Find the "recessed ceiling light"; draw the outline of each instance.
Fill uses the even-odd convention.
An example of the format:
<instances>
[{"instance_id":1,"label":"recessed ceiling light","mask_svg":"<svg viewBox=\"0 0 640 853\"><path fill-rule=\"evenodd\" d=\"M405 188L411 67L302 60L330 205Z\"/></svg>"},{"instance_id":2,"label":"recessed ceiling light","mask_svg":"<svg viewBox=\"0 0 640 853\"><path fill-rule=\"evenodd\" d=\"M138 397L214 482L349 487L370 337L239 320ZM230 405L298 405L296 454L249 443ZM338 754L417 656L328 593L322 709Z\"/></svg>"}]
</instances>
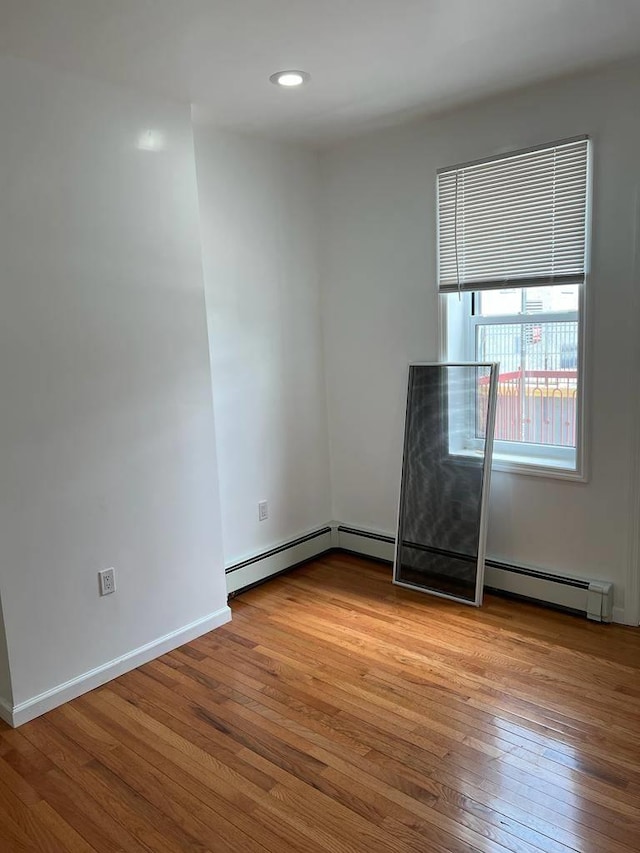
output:
<instances>
[{"instance_id":1,"label":"recessed ceiling light","mask_svg":"<svg viewBox=\"0 0 640 853\"><path fill-rule=\"evenodd\" d=\"M310 79L310 75L306 72L298 70L288 70L275 73L268 78L274 84L286 88L293 88L301 86Z\"/></svg>"}]
</instances>

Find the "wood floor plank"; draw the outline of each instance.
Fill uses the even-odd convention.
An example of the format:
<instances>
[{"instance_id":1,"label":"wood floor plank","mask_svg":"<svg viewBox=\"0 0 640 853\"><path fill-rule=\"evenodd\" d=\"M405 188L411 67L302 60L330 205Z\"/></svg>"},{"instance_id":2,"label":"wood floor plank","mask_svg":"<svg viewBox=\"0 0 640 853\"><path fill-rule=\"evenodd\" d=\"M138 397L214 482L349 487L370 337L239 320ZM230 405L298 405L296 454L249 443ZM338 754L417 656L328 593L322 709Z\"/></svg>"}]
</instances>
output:
<instances>
[{"instance_id":1,"label":"wood floor plank","mask_svg":"<svg viewBox=\"0 0 640 853\"><path fill-rule=\"evenodd\" d=\"M42 801L31 809L38 819L51 839L54 839L57 844L56 850L63 850L69 853L95 853L95 848L91 846L46 802Z\"/></svg>"},{"instance_id":2,"label":"wood floor plank","mask_svg":"<svg viewBox=\"0 0 640 853\"><path fill-rule=\"evenodd\" d=\"M444 641L433 639L417 641L406 634L379 625L373 637L370 626L361 626L353 617L348 622L334 626L333 642L363 654L365 647L371 660L381 665L394 665L400 662L411 663L417 669L437 667L449 683L457 683L461 690L494 692L508 686L510 692L525 700L530 697L530 687L532 680L537 684L537 702L552 712L560 712L560 702L567 696L569 703L574 695L571 684L559 678L550 684L548 674L530 666L526 672L507 666L498 653L492 652L493 661L490 667L479 663L475 647L465 656L456 651L454 643L449 647ZM591 683L581 688L581 696L589 701L588 719L624 726L632 737L637 737L640 726L640 715L634 701L617 702L615 709L602 704L601 691L595 689ZM316 606L316 612L309 609L309 600L302 598L282 603L276 618L283 625L294 625L317 640L321 640L325 633L325 611ZM587 710L577 703L573 709L573 716L587 722Z\"/></svg>"},{"instance_id":3,"label":"wood floor plank","mask_svg":"<svg viewBox=\"0 0 640 853\"><path fill-rule=\"evenodd\" d=\"M473 741L466 736L467 740L467 743L460 744L458 750L460 754L458 758L467 754L470 756L471 765L467 760L466 766L473 771L474 767L473 761L474 763L479 759L473 755L472 750L469 751L470 741ZM414 743L420 744L420 739L414 732ZM281 670L279 673L279 678L281 679L285 677L285 671ZM489 753L489 757L496 757L496 755L501 754L498 751L493 754ZM407 757L406 760L410 761L412 757ZM402 744L397 743L398 749ZM204 666L206 662L202 662L201 666ZM328 690L330 685L325 685ZM598 785L598 779L594 784ZM215 663L210 665L215 666ZM377 744L378 748L381 746ZM449 744L450 747L453 744ZM608 791L608 788L604 789ZM482 753L482 748L480 750ZM562 770L563 774L564 770Z\"/></svg>"},{"instance_id":4,"label":"wood floor plank","mask_svg":"<svg viewBox=\"0 0 640 853\"><path fill-rule=\"evenodd\" d=\"M0 724L0 851L45 853L324 853L636 853L640 847L640 630L600 625L534 606L489 597L480 610L392 586L388 567L346 554L331 554L232 599L233 622L14 731Z\"/></svg>"}]
</instances>

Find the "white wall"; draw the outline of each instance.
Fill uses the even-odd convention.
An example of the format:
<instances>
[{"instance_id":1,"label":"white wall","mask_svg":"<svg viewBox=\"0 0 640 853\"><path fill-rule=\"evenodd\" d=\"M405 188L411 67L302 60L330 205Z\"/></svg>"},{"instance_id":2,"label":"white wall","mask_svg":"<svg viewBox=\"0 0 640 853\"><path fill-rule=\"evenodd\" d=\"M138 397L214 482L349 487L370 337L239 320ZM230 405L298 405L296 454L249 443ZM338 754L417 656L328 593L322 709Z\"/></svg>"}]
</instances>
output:
<instances>
[{"instance_id":1,"label":"white wall","mask_svg":"<svg viewBox=\"0 0 640 853\"><path fill-rule=\"evenodd\" d=\"M578 484L503 473L493 477L488 551L496 558L615 582L615 601L621 615L633 534L630 509L632 444L637 424L631 418L639 384L632 357L639 317L633 311L634 203L638 186L640 119L640 66L624 65L594 74L533 88L517 95L495 99L436 118L355 139L326 152L321 161L324 190L324 328L329 411L333 516L343 522L391 532L395 528L407 363L413 360L438 360L438 306L435 281L436 262L435 177L437 168L586 132L593 138L595 162L589 358L590 483ZM627 600L627 615L636 604Z\"/></svg>"},{"instance_id":2,"label":"white wall","mask_svg":"<svg viewBox=\"0 0 640 853\"><path fill-rule=\"evenodd\" d=\"M0 602L0 717L2 717L2 710L6 712L11 710L13 703L10 668L9 667L8 653L1 601Z\"/></svg>"},{"instance_id":3,"label":"white wall","mask_svg":"<svg viewBox=\"0 0 640 853\"><path fill-rule=\"evenodd\" d=\"M0 59L0 371L2 414L0 421L0 584L16 705L226 606L216 475L214 433L192 136L189 108L4 57ZM99 599L96 571L112 566L117 570L117 594ZM149 128L164 135L163 151L140 151L137 139Z\"/></svg>"},{"instance_id":4,"label":"white wall","mask_svg":"<svg viewBox=\"0 0 640 853\"><path fill-rule=\"evenodd\" d=\"M318 262L318 164L316 155L300 148L196 126L196 154L217 437L225 560L228 565L330 521L330 501L326 403L322 355ZM259 523L257 503L268 499L270 519Z\"/></svg>"}]
</instances>

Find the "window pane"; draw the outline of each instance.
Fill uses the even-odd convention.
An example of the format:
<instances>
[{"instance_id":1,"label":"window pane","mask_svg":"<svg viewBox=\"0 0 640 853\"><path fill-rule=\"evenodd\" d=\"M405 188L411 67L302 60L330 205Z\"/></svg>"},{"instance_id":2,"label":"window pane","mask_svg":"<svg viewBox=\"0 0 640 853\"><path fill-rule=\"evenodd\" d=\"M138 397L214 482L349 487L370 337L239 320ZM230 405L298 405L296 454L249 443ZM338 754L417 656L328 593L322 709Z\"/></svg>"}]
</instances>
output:
<instances>
[{"instance_id":1,"label":"window pane","mask_svg":"<svg viewBox=\"0 0 640 853\"><path fill-rule=\"evenodd\" d=\"M530 314L548 312L578 311L579 303L579 285L556 285L552 286L481 291L477 293L478 316L497 316Z\"/></svg>"},{"instance_id":2,"label":"window pane","mask_svg":"<svg viewBox=\"0 0 640 853\"><path fill-rule=\"evenodd\" d=\"M499 316L520 314L522 309L522 289L518 288L517 289L495 290L482 291L477 294L479 308L478 313L482 316Z\"/></svg>"},{"instance_id":3,"label":"window pane","mask_svg":"<svg viewBox=\"0 0 640 853\"><path fill-rule=\"evenodd\" d=\"M500 363L495 431L495 440L576 447L577 388L578 376L578 321L544 322L478 325L476 331L476 358L481 361L496 361Z\"/></svg>"},{"instance_id":4,"label":"window pane","mask_svg":"<svg viewBox=\"0 0 640 853\"><path fill-rule=\"evenodd\" d=\"M524 303L522 312L526 314L546 312L578 311L579 303L579 285L561 285L529 288L523 289Z\"/></svg>"}]
</instances>

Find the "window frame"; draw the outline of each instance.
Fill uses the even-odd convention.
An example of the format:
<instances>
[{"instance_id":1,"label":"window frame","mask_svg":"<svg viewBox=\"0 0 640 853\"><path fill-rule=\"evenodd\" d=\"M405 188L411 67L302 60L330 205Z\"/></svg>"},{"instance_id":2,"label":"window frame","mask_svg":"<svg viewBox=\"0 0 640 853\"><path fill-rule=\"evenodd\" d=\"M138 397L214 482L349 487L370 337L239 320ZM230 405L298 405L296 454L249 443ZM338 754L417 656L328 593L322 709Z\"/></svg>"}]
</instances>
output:
<instances>
[{"instance_id":1,"label":"window frame","mask_svg":"<svg viewBox=\"0 0 640 853\"><path fill-rule=\"evenodd\" d=\"M504 323L516 316L518 322L531 322L534 317L553 317L565 319L577 313L578 327L576 432L575 463L569 466L552 449L558 446L498 441L494 442L492 468L497 471L584 483L589 481L589 443L590 433L587 415L589 408L590 384L588 371L591 327L590 316L591 289L589 284L591 264L594 144L591 136L574 137L588 140L586 167L585 210L585 270L583 279L578 285L578 312L550 312L546 314L510 315L483 319L497 320ZM471 313L471 297L484 289L480 287L476 290L454 293L438 293L438 357L441 362L465 360L475 360L475 327L478 323ZM464 341L454 349L450 344L448 306L453 298L468 301L468 308L464 322ZM438 195L438 178L436 174L435 187L436 209L436 246L439 246L440 234ZM552 142L505 153L504 158L528 151L547 148L559 143ZM475 424L475 400L470 408L471 421ZM438 291L439 267L436 260L436 291ZM474 452L471 447L459 454L473 456ZM505 288L518 287L517 282L511 281ZM487 157L484 161L497 160L501 157ZM552 452L539 452L549 448ZM458 168L470 165L463 163ZM474 336L470 337L471 326Z\"/></svg>"},{"instance_id":2,"label":"window frame","mask_svg":"<svg viewBox=\"0 0 640 853\"><path fill-rule=\"evenodd\" d=\"M459 298L454 294L440 294L439 351L440 361L446 362L454 360L477 361L475 332L478 325L531 324L537 318L540 322L578 320L577 372L576 436L575 451L555 445L549 445L495 440L493 451L493 469L499 471L583 482L587 482L586 457L587 433L585 419L587 390L586 373L587 281L578 287L578 311L556 312L543 312L527 315L473 316L471 310L472 292L461 293L460 300L464 303L463 340L456 343L455 351L449 346L448 321L448 301ZM475 401L470 401L469 432L470 437L466 449L457 452L462 456L474 456Z\"/></svg>"}]
</instances>

